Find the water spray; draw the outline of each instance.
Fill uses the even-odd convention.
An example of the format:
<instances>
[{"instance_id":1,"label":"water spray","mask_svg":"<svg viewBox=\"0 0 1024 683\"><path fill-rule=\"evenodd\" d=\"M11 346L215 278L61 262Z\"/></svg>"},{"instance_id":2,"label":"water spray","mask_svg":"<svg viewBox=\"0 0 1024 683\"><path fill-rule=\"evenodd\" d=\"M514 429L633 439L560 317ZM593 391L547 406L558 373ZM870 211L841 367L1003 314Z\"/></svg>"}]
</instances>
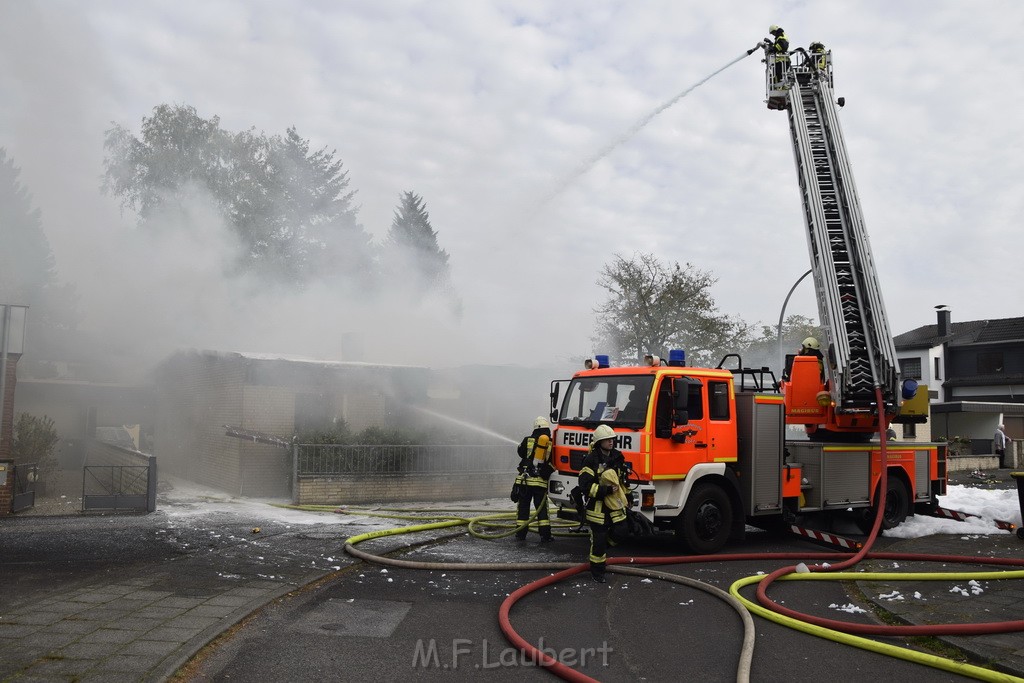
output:
<instances>
[{"instance_id":1,"label":"water spray","mask_svg":"<svg viewBox=\"0 0 1024 683\"><path fill-rule=\"evenodd\" d=\"M540 206L544 206L602 159L607 156L615 149L635 135L659 114L672 106L698 87L725 70L752 54L761 44L744 52L723 66L714 71L665 102L633 124L630 128L606 145L580 165L575 171L558 183L554 189L540 201Z\"/></svg>"},{"instance_id":2,"label":"water spray","mask_svg":"<svg viewBox=\"0 0 1024 683\"><path fill-rule=\"evenodd\" d=\"M418 406L411 406L421 412L436 418L444 420L462 427L469 430L485 434L500 440L517 446L519 442L511 438L471 422L461 420Z\"/></svg>"}]
</instances>

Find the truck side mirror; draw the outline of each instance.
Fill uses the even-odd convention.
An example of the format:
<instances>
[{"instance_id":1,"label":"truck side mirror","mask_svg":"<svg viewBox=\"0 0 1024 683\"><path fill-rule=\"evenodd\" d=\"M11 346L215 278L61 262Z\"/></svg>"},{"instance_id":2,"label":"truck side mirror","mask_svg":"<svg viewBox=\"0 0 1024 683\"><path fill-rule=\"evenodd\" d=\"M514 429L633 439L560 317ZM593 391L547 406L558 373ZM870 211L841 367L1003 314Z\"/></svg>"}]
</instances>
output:
<instances>
[{"instance_id":1,"label":"truck side mirror","mask_svg":"<svg viewBox=\"0 0 1024 683\"><path fill-rule=\"evenodd\" d=\"M550 411L549 413L552 424L557 421L558 409L558 400L560 393L561 383L557 380L551 382L551 389L549 394L550 400Z\"/></svg>"},{"instance_id":2,"label":"truck side mirror","mask_svg":"<svg viewBox=\"0 0 1024 683\"><path fill-rule=\"evenodd\" d=\"M689 394L688 388L690 382L685 378L677 378L672 380L672 389L673 407L676 412L687 410Z\"/></svg>"}]
</instances>

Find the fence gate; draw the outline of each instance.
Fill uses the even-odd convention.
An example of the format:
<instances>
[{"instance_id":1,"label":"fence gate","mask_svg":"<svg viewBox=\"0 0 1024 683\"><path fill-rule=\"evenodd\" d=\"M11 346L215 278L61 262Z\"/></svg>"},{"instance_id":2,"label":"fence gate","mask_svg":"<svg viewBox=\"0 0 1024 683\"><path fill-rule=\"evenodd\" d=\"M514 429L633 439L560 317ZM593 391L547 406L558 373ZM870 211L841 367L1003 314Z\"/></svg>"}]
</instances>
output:
<instances>
[{"instance_id":1,"label":"fence gate","mask_svg":"<svg viewBox=\"0 0 1024 683\"><path fill-rule=\"evenodd\" d=\"M11 511L16 512L34 506L35 496L35 483L38 477L38 466L34 464L16 464L14 468L14 485Z\"/></svg>"},{"instance_id":2,"label":"fence gate","mask_svg":"<svg viewBox=\"0 0 1024 683\"><path fill-rule=\"evenodd\" d=\"M151 458L149 465L88 465L84 466L83 489L83 510L123 510L154 511L156 507L156 471L155 458Z\"/></svg>"}]
</instances>

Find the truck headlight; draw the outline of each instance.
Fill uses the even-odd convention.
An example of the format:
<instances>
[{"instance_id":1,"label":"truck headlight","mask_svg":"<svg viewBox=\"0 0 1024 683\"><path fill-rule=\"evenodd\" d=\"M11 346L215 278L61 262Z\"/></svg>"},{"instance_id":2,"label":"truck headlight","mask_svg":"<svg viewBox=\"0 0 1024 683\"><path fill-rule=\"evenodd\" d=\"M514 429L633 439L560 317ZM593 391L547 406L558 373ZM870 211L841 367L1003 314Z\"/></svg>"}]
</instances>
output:
<instances>
[{"instance_id":1,"label":"truck headlight","mask_svg":"<svg viewBox=\"0 0 1024 683\"><path fill-rule=\"evenodd\" d=\"M549 492L557 494L561 494L565 489L564 485L559 481L549 481Z\"/></svg>"}]
</instances>

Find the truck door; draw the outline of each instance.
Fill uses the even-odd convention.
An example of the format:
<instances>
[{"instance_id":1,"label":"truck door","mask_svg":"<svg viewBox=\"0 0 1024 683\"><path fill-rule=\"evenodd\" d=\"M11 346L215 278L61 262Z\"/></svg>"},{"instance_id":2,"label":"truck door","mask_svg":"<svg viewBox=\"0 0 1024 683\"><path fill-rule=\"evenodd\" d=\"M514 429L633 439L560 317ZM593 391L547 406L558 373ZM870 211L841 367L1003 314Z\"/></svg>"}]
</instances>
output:
<instances>
[{"instance_id":1,"label":"truck door","mask_svg":"<svg viewBox=\"0 0 1024 683\"><path fill-rule=\"evenodd\" d=\"M663 377L659 386L655 411L655 434L652 451L654 479L682 478L695 464L711 460L711 442L708 427L706 391L704 383L694 378ZM674 408L676 403L673 391L686 392L685 425L682 421L681 411Z\"/></svg>"},{"instance_id":2,"label":"truck door","mask_svg":"<svg viewBox=\"0 0 1024 683\"><path fill-rule=\"evenodd\" d=\"M733 384L727 380L708 379L707 383L708 411L707 429L708 459L712 462L735 461L737 456L737 445L735 419L732 408L734 399L733 394Z\"/></svg>"}]
</instances>

